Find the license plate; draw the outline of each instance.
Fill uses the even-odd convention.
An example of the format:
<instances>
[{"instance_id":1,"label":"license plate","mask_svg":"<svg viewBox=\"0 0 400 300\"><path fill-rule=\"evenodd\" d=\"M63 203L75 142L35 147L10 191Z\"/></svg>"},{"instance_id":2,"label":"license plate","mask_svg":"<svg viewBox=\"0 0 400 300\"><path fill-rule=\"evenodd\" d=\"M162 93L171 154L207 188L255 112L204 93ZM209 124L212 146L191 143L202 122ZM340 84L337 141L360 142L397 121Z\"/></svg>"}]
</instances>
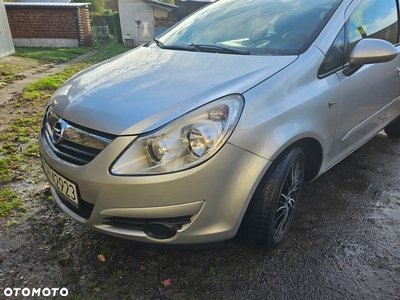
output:
<instances>
[{"instance_id":1,"label":"license plate","mask_svg":"<svg viewBox=\"0 0 400 300\"><path fill-rule=\"evenodd\" d=\"M76 184L75 184L56 172L43 160L42 159L43 165L43 167L48 179L58 191L62 194L76 206L78 206L78 197L77 188Z\"/></svg>"}]
</instances>

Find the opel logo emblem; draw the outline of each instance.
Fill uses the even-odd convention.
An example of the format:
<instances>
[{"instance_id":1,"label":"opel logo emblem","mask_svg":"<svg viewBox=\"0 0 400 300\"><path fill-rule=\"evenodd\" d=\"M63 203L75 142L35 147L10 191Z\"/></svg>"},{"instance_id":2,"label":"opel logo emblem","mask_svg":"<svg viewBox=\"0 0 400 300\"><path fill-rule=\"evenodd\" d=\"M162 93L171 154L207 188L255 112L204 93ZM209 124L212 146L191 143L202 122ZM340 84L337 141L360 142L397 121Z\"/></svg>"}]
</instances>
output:
<instances>
[{"instance_id":1,"label":"opel logo emblem","mask_svg":"<svg viewBox=\"0 0 400 300\"><path fill-rule=\"evenodd\" d=\"M54 144L58 144L64 139L63 137L64 131L67 125L67 123L60 119L55 123L55 124L52 131L52 141Z\"/></svg>"}]
</instances>

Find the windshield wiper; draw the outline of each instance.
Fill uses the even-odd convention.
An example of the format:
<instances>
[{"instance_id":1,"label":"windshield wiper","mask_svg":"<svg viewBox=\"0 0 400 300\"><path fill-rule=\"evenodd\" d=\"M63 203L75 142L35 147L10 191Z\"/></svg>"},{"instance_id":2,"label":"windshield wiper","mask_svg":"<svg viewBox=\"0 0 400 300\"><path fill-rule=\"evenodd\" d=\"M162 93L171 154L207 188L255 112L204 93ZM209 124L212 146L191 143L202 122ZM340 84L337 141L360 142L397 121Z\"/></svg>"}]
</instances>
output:
<instances>
[{"instance_id":1,"label":"windshield wiper","mask_svg":"<svg viewBox=\"0 0 400 300\"><path fill-rule=\"evenodd\" d=\"M153 40L159 48L164 49L177 50L192 51L205 52L220 53L233 54L248 55L251 53L247 50L237 49L218 46L216 45L196 44L192 43L188 45L166 45L159 40L158 38L154 38Z\"/></svg>"},{"instance_id":2,"label":"windshield wiper","mask_svg":"<svg viewBox=\"0 0 400 300\"><path fill-rule=\"evenodd\" d=\"M246 55L250 55L250 53L248 50L238 49L223 47L217 45L197 44L191 43L187 46L195 47L198 51L203 52L223 53L228 54L235 54Z\"/></svg>"},{"instance_id":3,"label":"windshield wiper","mask_svg":"<svg viewBox=\"0 0 400 300\"><path fill-rule=\"evenodd\" d=\"M196 51L198 49L194 47L189 45L166 45L159 40L158 38L154 38L153 40L159 48L163 49L176 50L192 51Z\"/></svg>"}]
</instances>

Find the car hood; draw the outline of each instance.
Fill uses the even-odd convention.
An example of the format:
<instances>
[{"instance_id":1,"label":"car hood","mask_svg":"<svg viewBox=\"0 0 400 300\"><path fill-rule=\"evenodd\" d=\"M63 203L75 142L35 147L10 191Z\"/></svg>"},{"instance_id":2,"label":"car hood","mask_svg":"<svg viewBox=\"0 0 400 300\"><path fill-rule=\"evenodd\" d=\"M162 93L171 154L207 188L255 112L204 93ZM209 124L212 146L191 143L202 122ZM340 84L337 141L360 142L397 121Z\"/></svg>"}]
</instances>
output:
<instances>
[{"instance_id":1,"label":"car hood","mask_svg":"<svg viewBox=\"0 0 400 300\"><path fill-rule=\"evenodd\" d=\"M160 49L155 46L149 46L136 49L83 71L66 82L54 95L50 104L57 115L69 122L102 132L117 135L133 135L151 131L182 115L195 108L226 95L237 93L243 93L252 87L276 73L294 61L298 56L257 56L194 52Z\"/></svg>"}]
</instances>

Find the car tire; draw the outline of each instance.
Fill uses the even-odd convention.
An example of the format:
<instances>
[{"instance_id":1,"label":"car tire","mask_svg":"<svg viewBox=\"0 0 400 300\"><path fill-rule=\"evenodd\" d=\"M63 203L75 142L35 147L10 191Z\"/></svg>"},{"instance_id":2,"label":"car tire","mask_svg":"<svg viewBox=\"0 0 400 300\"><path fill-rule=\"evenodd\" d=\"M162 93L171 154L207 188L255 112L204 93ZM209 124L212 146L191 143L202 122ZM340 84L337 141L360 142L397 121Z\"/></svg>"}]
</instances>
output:
<instances>
[{"instance_id":1,"label":"car tire","mask_svg":"<svg viewBox=\"0 0 400 300\"><path fill-rule=\"evenodd\" d=\"M292 222L299 198L304 180L305 164L305 155L302 148L297 147L282 153L275 161L264 176L257 188L254 194L244 217L243 226L245 237L251 242L261 246L274 246L280 243L286 235Z\"/></svg>"},{"instance_id":2,"label":"car tire","mask_svg":"<svg viewBox=\"0 0 400 300\"><path fill-rule=\"evenodd\" d=\"M393 122L386 126L384 130L387 136L393 138L400 138L400 117Z\"/></svg>"}]
</instances>

